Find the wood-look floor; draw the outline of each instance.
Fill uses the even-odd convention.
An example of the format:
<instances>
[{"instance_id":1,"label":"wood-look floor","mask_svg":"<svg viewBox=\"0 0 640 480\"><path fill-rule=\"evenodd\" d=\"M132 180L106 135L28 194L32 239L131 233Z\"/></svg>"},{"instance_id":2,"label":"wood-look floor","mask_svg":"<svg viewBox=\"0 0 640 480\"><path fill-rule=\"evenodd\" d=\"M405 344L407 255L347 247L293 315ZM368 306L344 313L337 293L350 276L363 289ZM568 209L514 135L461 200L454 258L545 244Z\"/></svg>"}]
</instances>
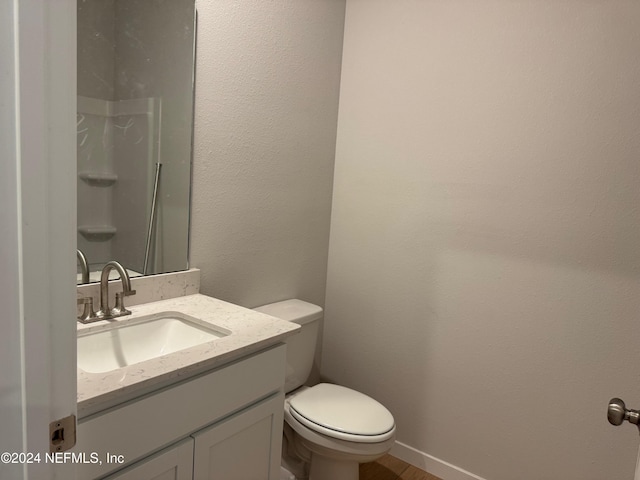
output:
<instances>
[{"instance_id":1,"label":"wood-look floor","mask_svg":"<svg viewBox=\"0 0 640 480\"><path fill-rule=\"evenodd\" d=\"M375 462L360 464L360 480L442 480L437 477L421 470L409 464L390 455L386 455Z\"/></svg>"}]
</instances>

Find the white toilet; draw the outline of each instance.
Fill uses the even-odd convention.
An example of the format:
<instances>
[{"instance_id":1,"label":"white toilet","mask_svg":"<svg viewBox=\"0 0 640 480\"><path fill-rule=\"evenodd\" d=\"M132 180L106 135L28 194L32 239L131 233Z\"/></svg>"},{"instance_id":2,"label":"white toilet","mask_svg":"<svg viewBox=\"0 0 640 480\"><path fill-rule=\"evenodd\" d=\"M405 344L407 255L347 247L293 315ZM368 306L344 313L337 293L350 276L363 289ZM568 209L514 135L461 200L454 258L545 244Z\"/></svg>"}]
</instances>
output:
<instances>
[{"instance_id":1,"label":"white toilet","mask_svg":"<svg viewBox=\"0 0 640 480\"><path fill-rule=\"evenodd\" d=\"M395 440L395 424L393 416L385 407L370 397L346 387L324 383L309 387L303 386L310 373L314 358L319 325L323 312L321 307L299 300L293 299L267 305L254 309L260 312L301 325L301 332L287 339L287 368L285 384L286 397L284 410L283 465L283 478L290 478L289 471L299 480L357 480L359 476L359 463L373 461L389 451Z\"/></svg>"}]
</instances>

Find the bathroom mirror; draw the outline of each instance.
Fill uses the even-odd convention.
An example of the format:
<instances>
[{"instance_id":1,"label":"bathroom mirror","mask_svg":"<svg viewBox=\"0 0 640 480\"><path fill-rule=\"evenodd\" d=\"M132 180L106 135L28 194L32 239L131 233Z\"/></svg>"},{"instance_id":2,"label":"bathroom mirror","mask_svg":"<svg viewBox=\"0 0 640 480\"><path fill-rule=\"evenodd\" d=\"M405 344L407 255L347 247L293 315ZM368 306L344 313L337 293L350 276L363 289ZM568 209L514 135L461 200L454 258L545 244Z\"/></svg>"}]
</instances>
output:
<instances>
[{"instance_id":1,"label":"bathroom mirror","mask_svg":"<svg viewBox=\"0 0 640 480\"><path fill-rule=\"evenodd\" d=\"M99 280L102 265L111 260L118 260L133 276L183 270L188 268L189 211L191 175L195 36L195 0L77 0L78 66L77 88L78 98L77 127L77 200L78 248L88 260L91 281Z\"/></svg>"}]
</instances>

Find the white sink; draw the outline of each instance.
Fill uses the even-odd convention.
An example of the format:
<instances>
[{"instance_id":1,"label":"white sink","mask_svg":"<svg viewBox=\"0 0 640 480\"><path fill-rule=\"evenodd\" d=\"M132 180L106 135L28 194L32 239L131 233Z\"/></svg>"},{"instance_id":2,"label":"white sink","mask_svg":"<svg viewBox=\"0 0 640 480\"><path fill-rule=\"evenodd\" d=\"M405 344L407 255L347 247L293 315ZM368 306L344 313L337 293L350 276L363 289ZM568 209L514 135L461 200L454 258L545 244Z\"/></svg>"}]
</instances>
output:
<instances>
[{"instance_id":1,"label":"white sink","mask_svg":"<svg viewBox=\"0 0 640 480\"><path fill-rule=\"evenodd\" d=\"M109 328L99 327L89 328L78 332L78 368L90 373L103 373L169 354L224 337L232 332L178 312L163 312L116 324Z\"/></svg>"}]
</instances>

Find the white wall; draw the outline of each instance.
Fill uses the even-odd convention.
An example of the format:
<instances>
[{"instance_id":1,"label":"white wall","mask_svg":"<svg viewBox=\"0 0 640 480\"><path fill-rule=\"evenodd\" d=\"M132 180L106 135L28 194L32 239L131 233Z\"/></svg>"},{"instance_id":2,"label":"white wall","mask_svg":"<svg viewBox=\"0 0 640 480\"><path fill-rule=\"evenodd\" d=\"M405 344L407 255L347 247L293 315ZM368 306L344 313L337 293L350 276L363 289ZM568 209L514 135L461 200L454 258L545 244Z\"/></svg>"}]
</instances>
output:
<instances>
[{"instance_id":1,"label":"white wall","mask_svg":"<svg viewBox=\"0 0 640 480\"><path fill-rule=\"evenodd\" d=\"M425 1L349 0L347 4L333 202L322 372L329 380L353 386L381 400L396 415L399 441L415 450L426 466L436 458L490 480L627 480L632 478L638 440L636 427L613 428L604 415L609 397L622 396L631 407L640 408L640 134L640 71L638 58L640 3L628 1ZM416 452L400 448L409 458Z\"/></svg>"},{"instance_id":2,"label":"white wall","mask_svg":"<svg viewBox=\"0 0 640 480\"><path fill-rule=\"evenodd\" d=\"M265 2L220 0L198 2L197 66L190 264L202 271L201 289L203 293L250 307L287 298L296 297L320 304L324 303L332 183L345 0L281 0Z\"/></svg>"}]
</instances>

